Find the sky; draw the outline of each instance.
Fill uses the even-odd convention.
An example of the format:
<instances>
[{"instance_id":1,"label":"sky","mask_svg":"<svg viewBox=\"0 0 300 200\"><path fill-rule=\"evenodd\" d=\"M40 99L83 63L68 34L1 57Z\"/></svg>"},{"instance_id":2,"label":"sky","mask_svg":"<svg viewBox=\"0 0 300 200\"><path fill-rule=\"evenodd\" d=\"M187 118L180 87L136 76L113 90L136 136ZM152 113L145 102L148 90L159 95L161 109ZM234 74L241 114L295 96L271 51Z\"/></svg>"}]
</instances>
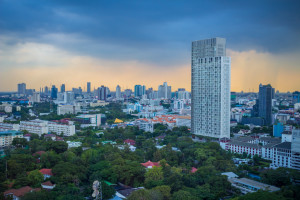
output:
<instances>
[{"instance_id":1,"label":"sky","mask_svg":"<svg viewBox=\"0 0 300 200\"><path fill-rule=\"evenodd\" d=\"M122 89L133 88L135 84L141 84L155 89L166 80L173 90L181 88L191 89L191 41L217 37L227 38L227 56L231 57L231 91L257 92L259 83L270 84L281 92L300 90L300 1L286 0L243 1L237 0L220 1L180 0L104 0L21 0L0 0L0 91L16 91L18 83L26 82L28 88L33 88L37 89L54 84L59 87L62 83L66 83L66 89L80 86L86 89L86 82L90 81L94 89L104 84L114 91L116 86L120 85Z\"/></svg>"}]
</instances>

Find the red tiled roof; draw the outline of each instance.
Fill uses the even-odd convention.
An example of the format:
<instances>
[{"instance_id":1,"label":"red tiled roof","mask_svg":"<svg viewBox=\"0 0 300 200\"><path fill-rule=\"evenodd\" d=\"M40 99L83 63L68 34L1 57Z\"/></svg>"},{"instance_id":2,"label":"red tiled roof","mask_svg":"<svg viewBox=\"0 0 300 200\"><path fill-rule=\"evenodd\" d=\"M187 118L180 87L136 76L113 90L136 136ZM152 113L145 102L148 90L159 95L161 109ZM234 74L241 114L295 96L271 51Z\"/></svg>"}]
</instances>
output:
<instances>
[{"instance_id":1,"label":"red tiled roof","mask_svg":"<svg viewBox=\"0 0 300 200\"><path fill-rule=\"evenodd\" d=\"M124 140L124 144L125 143L132 145L135 145L135 141L131 139L128 139Z\"/></svg>"},{"instance_id":2,"label":"red tiled roof","mask_svg":"<svg viewBox=\"0 0 300 200\"><path fill-rule=\"evenodd\" d=\"M32 191L34 189L30 188L32 187L27 186L17 189L11 189L4 192L4 196L5 195L13 194L14 196L21 197L25 195L27 193Z\"/></svg>"},{"instance_id":3,"label":"red tiled roof","mask_svg":"<svg viewBox=\"0 0 300 200\"><path fill-rule=\"evenodd\" d=\"M52 184L51 181L48 181L43 183L40 185L49 186L54 186L53 182Z\"/></svg>"},{"instance_id":4,"label":"red tiled roof","mask_svg":"<svg viewBox=\"0 0 300 200\"><path fill-rule=\"evenodd\" d=\"M194 167L192 167L191 172L191 173L195 173L198 169Z\"/></svg>"},{"instance_id":5,"label":"red tiled roof","mask_svg":"<svg viewBox=\"0 0 300 200\"><path fill-rule=\"evenodd\" d=\"M47 152L43 151L37 151L39 152L35 152L33 155L33 156L37 155L41 156L43 154Z\"/></svg>"},{"instance_id":6,"label":"red tiled roof","mask_svg":"<svg viewBox=\"0 0 300 200\"><path fill-rule=\"evenodd\" d=\"M148 168L149 166L153 167L154 166L160 167L160 166L159 162L152 162L149 160L148 162L144 163L140 163L142 166L143 164L143 166Z\"/></svg>"},{"instance_id":7,"label":"red tiled roof","mask_svg":"<svg viewBox=\"0 0 300 200\"><path fill-rule=\"evenodd\" d=\"M52 171L52 169L44 169L46 168L40 170L40 172L44 175L48 175L53 176Z\"/></svg>"}]
</instances>

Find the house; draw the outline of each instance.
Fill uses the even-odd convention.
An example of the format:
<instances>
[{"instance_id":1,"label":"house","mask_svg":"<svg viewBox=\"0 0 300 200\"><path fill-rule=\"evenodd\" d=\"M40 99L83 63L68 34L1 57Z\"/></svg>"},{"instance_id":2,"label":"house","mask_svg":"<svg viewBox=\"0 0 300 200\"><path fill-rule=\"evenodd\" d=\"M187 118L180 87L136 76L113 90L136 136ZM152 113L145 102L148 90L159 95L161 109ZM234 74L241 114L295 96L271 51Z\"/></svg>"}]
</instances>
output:
<instances>
[{"instance_id":1,"label":"house","mask_svg":"<svg viewBox=\"0 0 300 200\"><path fill-rule=\"evenodd\" d=\"M44 135L44 138L47 139L51 139L53 141L57 140L56 139L56 135L52 134L51 134Z\"/></svg>"},{"instance_id":2,"label":"house","mask_svg":"<svg viewBox=\"0 0 300 200\"><path fill-rule=\"evenodd\" d=\"M134 140L130 139L126 139L125 141L124 139L124 143L126 143L126 144L134 146L136 142Z\"/></svg>"},{"instance_id":3,"label":"house","mask_svg":"<svg viewBox=\"0 0 300 200\"><path fill-rule=\"evenodd\" d=\"M198 169L194 167L191 167L193 168L189 171L192 173L195 173Z\"/></svg>"},{"instance_id":4,"label":"house","mask_svg":"<svg viewBox=\"0 0 300 200\"><path fill-rule=\"evenodd\" d=\"M4 192L4 196L7 197L11 196L13 200L20 200L22 196L23 197L26 194L30 192L38 190L39 188L38 189L34 189L28 186L23 187L18 189L11 189Z\"/></svg>"},{"instance_id":5,"label":"house","mask_svg":"<svg viewBox=\"0 0 300 200\"><path fill-rule=\"evenodd\" d=\"M160 166L159 162L152 162L149 160L148 162L144 163L140 163L141 165L148 169L150 169L154 167L154 166L159 167L160 167Z\"/></svg>"},{"instance_id":6,"label":"house","mask_svg":"<svg viewBox=\"0 0 300 200\"><path fill-rule=\"evenodd\" d=\"M25 134L24 136L23 134L23 138L24 138L29 142L31 138L31 134Z\"/></svg>"},{"instance_id":7,"label":"house","mask_svg":"<svg viewBox=\"0 0 300 200\"><path fill-rule=\"evenodd\" d=\"M52 170L53 169L48 169L44 168L39 171L43 174L44 177L44 180L51 177L52 175L53 177Z\"/></svg>"},{"instance_id":8,"label":"house","mask_svg":"<svg viewBox=\"0 0 300 200\"><path fill-rule=\"evenodd\" d=\"M41 184L42 188L48 190L52 190L56 185L51 182L52 181L48 181L46 182L45 182Z\"/></svg>"}]
</instances>

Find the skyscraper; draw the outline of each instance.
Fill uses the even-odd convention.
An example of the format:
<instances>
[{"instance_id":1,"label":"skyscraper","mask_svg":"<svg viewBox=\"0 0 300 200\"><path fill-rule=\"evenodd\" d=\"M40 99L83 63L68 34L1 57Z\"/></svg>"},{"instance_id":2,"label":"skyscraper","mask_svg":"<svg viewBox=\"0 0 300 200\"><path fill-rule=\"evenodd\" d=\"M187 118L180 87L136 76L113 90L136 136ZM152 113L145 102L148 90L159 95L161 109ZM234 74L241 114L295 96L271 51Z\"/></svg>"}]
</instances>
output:
<instances>
[{"instance_id":1,"label":"skyscraper","mask_svg":"<svg viewBox=\"0 0 300 200\"><path fill-rule=\"evenodd\" d=\"M87 82L87 93L91 93L91 83L89 82Z\"/></svg>"},{"instance_id":2,"label":"skyscraper","mask_svg":"<svg viewBox=\"0 0 300 200\"><path fill-rule=\"evenodd\" d=\"M222 38L214 38L202 40L192 42L192 62L191 66L192 78L192 114L191 129L193 134L218 138L226 137L230 139L230 81L231 61L230 57L226 57L226 39Z\"/></svg>"},{"instance_id":3,"label":"skyscraper","mask_svg":"<svg viewBox=\"0 0 300 200\"><path fill-rule=\"evenodd\" d=\"M258 106L258 116L264 119L264 124L267 125L271 125L272 123L272 99L274 95L273 94L274 90L270 84L266 85L259 84L261 85L259 85Z\"/></svg>"},{"instance_id":4,"label":"skyscraper","mask_svg":"<svg viewBox=\"0 0 300 200\"><path fill-rule=\"evenodd\" d=\"M51 89L51 98L53 99L57 99L57 96L58 90L54 84Z\"/></svg>"},{"instance_id":5,"label":"skyscraper","mask_svg":"<svg viewBox=\"0 0 300 200\"><path fill-rule=\"evenodd\" d=\"M142 86L140 85L135 85L134 90L134 96L137 97L141 97L142 95Z\"/></svg>"},{"instance_id":6,"label":"skyscraper","mask_svg":"<svg viewBox=\"0 0 300 200\"><path fill-rule=\"evenodd\" d=\"M171 86L168 86L167 82L164 82L163 85L159 85L158 90L158 94L159 98L168 99L172 98L171 97Z\"/></svg>"},{"instance_id":7,"label":"skyscraper","mask_svg":"<svg viewBox=\"0 0 300 200\"><path fill-rule=\"evenodd\" d=\"M18 94L20 94L25 95L26 93L26 84L25 83L22 83L18 84Z\"/></svg>"},{"instance_id":8,"label":"skyscraper","mask_svg":"<svg viewBox=\"0 0 300 200\"><path fill-rule=\"evenodd\" d=\"M65 92L65 84L62 84L61 87L61 91L62 93Z\"/></svg>"},{"instance_id":9,"label":"skyscraper","mask_svg":"<svg viewBox=\"0 0 300 200\"><path fill-rule=\"evenodd\" d=\"M121 98L121 87L118 85L117 84L116 91L116 98L119 99Z\"/></svg>"},{"instance_id":10,"label":"skyscraper","mask_svg":"<svg viewBox=\"0 0 300 200\"><path fill-rule=\"evenodd\" d=\"M102 85L102 86L98 88L98 100L102 100L106 101L107 95L107 87L106 87Z\"/></svg>"}]
</instances>

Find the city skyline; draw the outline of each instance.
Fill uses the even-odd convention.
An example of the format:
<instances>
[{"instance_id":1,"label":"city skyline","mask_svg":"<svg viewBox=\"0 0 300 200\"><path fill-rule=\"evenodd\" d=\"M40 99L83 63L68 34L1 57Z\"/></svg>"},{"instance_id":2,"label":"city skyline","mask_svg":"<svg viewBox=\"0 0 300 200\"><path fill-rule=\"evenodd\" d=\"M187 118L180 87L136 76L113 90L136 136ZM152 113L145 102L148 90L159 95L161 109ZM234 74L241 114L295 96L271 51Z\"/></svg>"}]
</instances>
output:
<instances>
[{"instance_id":1,"label":"city skyline","mask_svg":"<svg viewBox=\"0 0 300 200\"><path fill-rule=\"evenodd\" d=\"M110 2L88 2L72 1L71 3L58 1L46 1L42 3L34 1L21 2L17 1L2 1L0 8L0 22L1 26L0 47L0 91L16 91L17 83L26 82L29 88L37 89L42 86L53 84L57 86L65 83L68 89L79 86L84 87L88 81L95 85L105 85L111 88L119 85L123 88L132 88L136 84L147 85L147 87L155 87L166 80L174 89L183 87L190 91L190 59L191 41L219 36L227 39L228 45L226 54L232 58L232 68L231 91L251 91L258 92L258 84L271 84L278 90L283 92L299 90L300 58L299 19L299 9L300 3L296 1L285 2L279 1L224 2L220 1L202 3L194 1L189 4L179 1L171 2L154 2L150 3L137 1L125 2L119 2L118 6Z\"/></svg>"}]
</instances>

